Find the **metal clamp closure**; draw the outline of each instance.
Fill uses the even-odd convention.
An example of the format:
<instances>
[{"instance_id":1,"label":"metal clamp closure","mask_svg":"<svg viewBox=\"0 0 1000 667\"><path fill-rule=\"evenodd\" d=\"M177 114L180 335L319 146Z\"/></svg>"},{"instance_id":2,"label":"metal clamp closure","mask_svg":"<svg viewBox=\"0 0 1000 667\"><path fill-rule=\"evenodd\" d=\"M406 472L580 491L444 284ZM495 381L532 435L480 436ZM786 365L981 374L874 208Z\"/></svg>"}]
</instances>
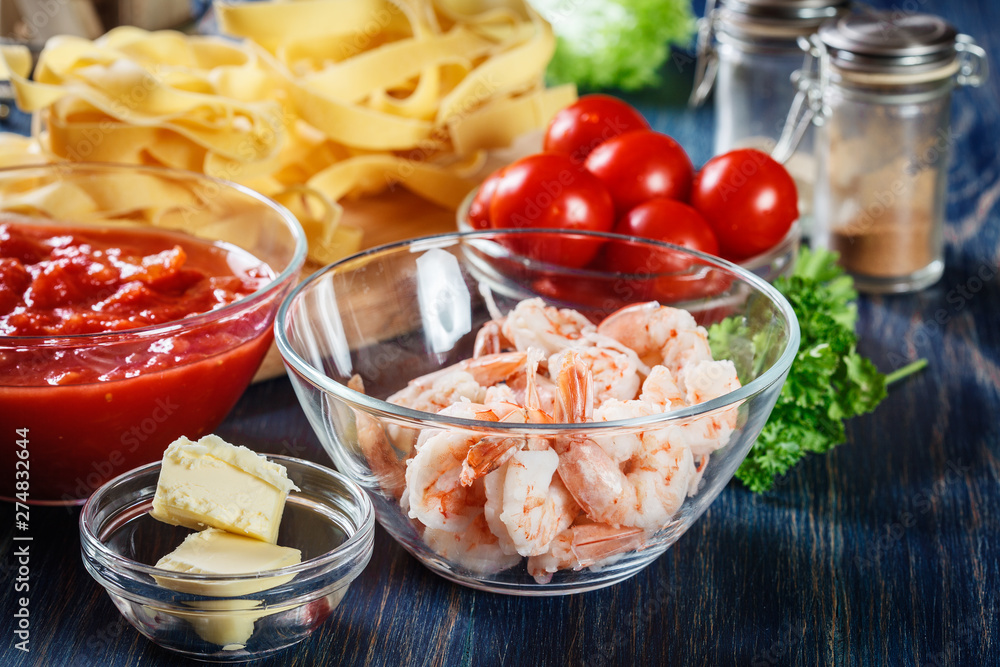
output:
<instances>
[{"instance_id":1,"label":"metal clamp closure","mask_svg":"<svg viewBox=\"0 0 1000 667\"><path fill-rule=\"evenodd\" d=\"M797 42L805 54L802 68L792 73L792 82L797 91L792 103L781 134L771 154L772 158L781 163L787 161L796 150L810 124L819 126L823 124L828 115L823 102L823 93L829 78L828 54L825 46L816 34L808 38L800 37Z\"/></svg>"},{"instance_id":2,"label":"metal clamp closure","mask_svg":"<svg viewBox=\"0 0 1000 667\"><path fill-rule=\"evenodd\" d=\"M958 34L955 41L955 49L958 55L959 69L956 75L956 83L961 86L979 87L989 75L989 66L985 50L977 44L971 36L964 34Z\"/></svg>"},{"instance_id":3,"label":"metal clamp closure","mask_svg":"<svg viewBox=\"0 0 1000 667\"><path fill-rule=\"evenodd\" d=\"M706 100L713 86L718 69L718 55L714 44L717 19L717 14L715 8L715 0L706 0L705 16L697 21L698 34L696 51L697 55L694 84L688 102L689 107L698 107Z\"/></svg>"}]
</instances>

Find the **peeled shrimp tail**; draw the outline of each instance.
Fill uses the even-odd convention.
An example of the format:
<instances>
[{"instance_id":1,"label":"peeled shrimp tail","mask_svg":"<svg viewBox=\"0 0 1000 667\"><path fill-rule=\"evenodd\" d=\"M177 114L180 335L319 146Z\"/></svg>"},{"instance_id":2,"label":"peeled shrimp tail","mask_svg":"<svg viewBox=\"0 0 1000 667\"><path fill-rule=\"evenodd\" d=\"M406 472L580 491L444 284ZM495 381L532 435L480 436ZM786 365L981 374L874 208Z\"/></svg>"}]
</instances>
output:
<instances>
[{"instance_id":1,"label":"peeled shrimp tail","mask_svg":"<svg viewBox=\"0 0 1000 667\"><path fill-rule=\"evenodd\" d=\"M473 356L475 358L496 354L513 349L513 345L503 334L501 329L503 322L502 320L490 320L484 324L477 334L474 345Z\"/></svg>"},{"instance_id":2,"label":"peeled shrimp tail","mask_svg":"<svg viewBox=\"0 0 1000 667\"><path fill-rule=\"evenodd\" d=\"M526 438L500 436L486 436L470 447L462 466L460 481L465 486L470 486L475 480L488 474L498 469L518 451L526 445Z\"/></svg>"},{"instance_id":3,"label":"peeled shrimp tail","mask_svg":"<svg viewBox=\"0 0 1000 667\"><path fill-rule=\"evenodd\" d=\"M576 524L562 532L551 542L549 550L545 553L528 558L527 570L540 585L548 583L557 570L568 569L578 570L588 567L599 565L613 557L641 547L647 537L647 532L636 528L617 528L603 524Z\"/></svg>"},{"instance_id":4,"label":"peeled shrimp tail","mask_svg":"<svg viewBox=\"0 0 1000 667\"><path fill-rule=\"evenodd\" d=\"M592 421L594 398L592 376L584 363L575 352L570 352L565 357L562 368L557 377L557 398L555 419L560 423L580 423Z\"/></svg>"},{"instance_id":5,"label":"peeled shrimp tail","mask_svg":"<svg viewBox=\"0 0 1000 667\"><path fill-rule=\"evenodd\" d=\"M625 503L625 484L617 463L602 447L592 440L587 439L569 443L566 448L560 455L558 469L560 475L570 493L588 516L596 520L607 521L617 528L620 524L619 517L623 512L614 511L619 502Z\"/></svg>"}]
</instances>

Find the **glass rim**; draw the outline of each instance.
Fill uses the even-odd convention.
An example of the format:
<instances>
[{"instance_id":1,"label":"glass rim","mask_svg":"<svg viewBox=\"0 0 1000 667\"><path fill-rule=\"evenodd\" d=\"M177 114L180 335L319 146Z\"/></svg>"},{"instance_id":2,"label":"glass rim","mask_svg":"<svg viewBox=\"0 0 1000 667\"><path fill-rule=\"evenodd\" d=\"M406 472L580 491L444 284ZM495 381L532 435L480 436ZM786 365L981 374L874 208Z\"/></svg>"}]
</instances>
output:
<instances>
[{"instance_id":1,"label":"glass rim","mask_svg":"<svg viewBox=\"0 0 1000 667\"><path fill-rule=\"evenodd\" d=\"M375 510L370 498L364 490L344 474L308 460L284 455L264 453L268 460L305 467L339 482L350 491L355 505L363 509L363 514L355 532L334 549L302 562L276 569L244 574L203 574L178 572L140 563L115 552L108 548L95 531L97 499L101 499L121 484L151 472L162 465L162 461L155 461L126 472L107 482L91 495L81 510L79 522L81 544L85 552L89 546L105 565L109 565L117 572L139 573L187 581L210 582L243 582L308 572L352 558L374 534Z\"/></svg>"},{"instance_id":2,"label":"glass rim","mask_svg":"<svg viewBox=\"0 0 1000 667\"><path fill-rule=\"evenodd\" d=\"M558 435L582 431L603 433L652 425L664 426L712 413L741 403L779 381L791 366L799 348L800 332L797 318L791 305L781 293L764 279L736 264L721 258L667 243L612 233L573 230L572 235L642 243L690 255L711 267L727 271L767 297L786 320L788 337L785 347L778 359L760 375L736 390L696 405L648 416L613 421L551 424L488 422L460 418L416 410L369 396L334 380L307 361L293 348L286 335L285 326L292 304L313 285L330 273L373 256L421 246L432 247L450 247L470 239L491 239L501 236L541 236L556 233L553 229L525 228L514 230L486 230L446 233L395 242L365 250L322 267L297 285L284 299L275 318L275 342L285 364L315 387L340 399L353 408L390 420L426 427L454 426L460 429L511 434L528 433L533 436Z\"/></svg>"},{"instance_id":3,"label":"glass rim","mask_svg":"<svg viewBox=\"0 0 1000 667\"><path fill-rule=\"evenodd\" d=\"M272 209L288 228L294 241L293 253L285 268L270 279L265 285L233 302L222 307L167 322L117 331L76 334L15 336L3 334L0 338L19 346L30 345L48 348L56 348L77 343L111 343L130 338L154 338L213 322L251 306L279 291L300 271L305 261L308 249L308 241L300 222L285 206L253 189L235 182L191 171L156 166L93 162L61 162L57 163L0 167L0 179L11 173L38 171L47 172L72 171L79 172L94 171L119 172L126 169L132 172L142 172L161 177L211 183L236 192Z\"/></svg>"}]
</instances>

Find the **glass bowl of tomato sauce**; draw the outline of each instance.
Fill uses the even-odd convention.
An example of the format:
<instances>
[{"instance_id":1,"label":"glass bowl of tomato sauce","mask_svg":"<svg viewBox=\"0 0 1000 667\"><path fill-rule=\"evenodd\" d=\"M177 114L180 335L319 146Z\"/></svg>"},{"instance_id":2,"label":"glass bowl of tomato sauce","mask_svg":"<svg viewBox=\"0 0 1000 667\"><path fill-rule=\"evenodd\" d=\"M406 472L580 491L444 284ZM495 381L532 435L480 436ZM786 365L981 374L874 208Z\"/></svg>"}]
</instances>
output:
<instances>
[{"instance_id":1,"label":"glass bowl of tomato sauce","mask_svg":"<svg viewBox=\"0 0 1000 667\"><path fill-rule=\"evenodd\" d=\"M568 233L534 229L463 232L410 240L369 250L319 270L296 287L281 306L276 323L276 343L302 407L335 467L367 490L383 528L428 569L460 585L511 595L563 595L601 588L629 578L657 559L701 516L734 475L767 420L799 346L798 321L789 303L772 285L739 266L713 256L654 241L597 232ZM601 244L600 252L635 253L668 263L687 262L686 270L632 275L529 261L531 249L567 244Z\"/></svg>"},{"instance_id":2,"label":"glass bowl of tomato sauce","mask_svg":"<svg viewBox=\"0 0 1000 667\"><path fill-rule=\"evenodd\" d=\"M287 209L242 186L193 173L138 166L63 163L0 170L0 428L4 468L13 472L0 483L0 498L38 504L79 504L106 481L132 468L159 459L166 445L180 436L199 437L217 427L244 391L273 341L272 324L279 303L297 279L305 257L307 240L299 223Z\"/></svg>"}]
</instances>

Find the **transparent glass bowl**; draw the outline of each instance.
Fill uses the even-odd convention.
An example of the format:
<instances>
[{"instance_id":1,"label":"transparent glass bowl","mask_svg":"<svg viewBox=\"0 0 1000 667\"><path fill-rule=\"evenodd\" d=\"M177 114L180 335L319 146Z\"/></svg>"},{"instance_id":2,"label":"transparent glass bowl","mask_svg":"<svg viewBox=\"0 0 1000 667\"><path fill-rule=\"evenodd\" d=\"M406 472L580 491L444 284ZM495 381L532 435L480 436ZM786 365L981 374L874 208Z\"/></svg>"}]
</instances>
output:
<instances>
[{"instance_id":1,"label":"transparent glass bowl","mask_svg":"<svg viewBox=\"0 0 1000 667\"><path fill-rule=\"evenodd\" d=\"M42 504L80 504L103 483L127 470L159 459L167 445L181 435L197 439L218 426L245 390L273 340L273 318L283 297L297 280L306 252L306 237L297 220L285 208L244 187L192 173L135 166L67 163L0 170L0 219L15 214L18 222L41 225L57 223L78 227L152 229L177 232L234 245L269 265L276 277L255 292L227 306L163 324L110 333L55 336L0 336L0 430L8 434L25 428L31 466L30 483L16 487L13 474L0 482L0 497L11 499L28 487L27 501ZM48 383L47 376L76 370L123 379ZM0 448L4 468L13 470L18 449L9 437Z\"/></svg>"},{"instance_id":2,"label":"transparent glass bowl","mask_svg":"<svg viewBox=\"0 0 1000 667\"><path fill-rule=\"evenodd\" d=\"M663 244L615 235L580 232L575 240L624 245L652 253L680 253L692 263L682 274L623 275L565 268L533 261L509 249L528 243L560 243L568 237L561 232L526 230L458 233L418 239L377 248L328 266L301 283L281 306L276 324L276 341L301 404L311 424L338 469L359 483L371 496L380 523L405 548L434 572L466 586L509 594L540 595L575 593L606 586L631 576L657 558L693 524L732 477L768 418L799 345L798 323L788 302L766 281L725 260ZM550 439L635 435L653 428L684 427L723 415L734 416L735 430L726 445L712 453L698 487L663 528L644 537L641 544L600 567L560 570L545 584L534 580L522 558L506 559L489 545L489 534L455 533L452 548L444 547L439 530L429 541L424 525L408 517L400 502L407 461L422 430L442 429L468 435ZM690 407L639 419L581 424L512 424L462 419L405 408L383 400L412 379L472 356L475 335L492 310L507 313L519 300L538 296L553 305L575 308L595 322L626 304L655 300L688 308L703 325L734 317L729 346L743 387L719 398ZM355 373L363 380L365 393L352 390L347 384Z\"/></svg>"},{"instance_id":3,"label":"transparent glass bowl","mask_svg":"<svg viewBox=\"0 0 1000 667\"><path fill-rule=\"evenodd\" d=\"M302 490L289 494L276 544L301 550L303 559L300 564L266 572L238 576L181 574L153 567L154 562L178 546L190 530L158 521L148 516L162 464L153 463L128 472L95 491L81 512L80 525L82 555L86 569L105 589L126 620L154 643L194 659L213 661L243 661L277 652L304 639L327 618L372 557L375 513L367 495L347 477L317 464L286 456L268 455L269 459L285 466L290 479ZM213 596L176 591L193 586L214 587ZM170 589L158 584L156 577L170 578L175 582Z\"/></svg>"},{"instance_id":4,"label":"transparent glass bowl","mask_svg":"<svg viewBox=\"0 0 1000 667\"><path fill-rule=\"evenodd\" d=\"M802 237L802 225L797 219L791 226L786 234L775 246L760 254L739 262L739 266L751 272L769 282L773 282L779 276L788 275L792 272ZM475 230L468 220L468 211L474 198L478 191L478 187L467 195L457 210L457 227L459 231L463 232Z\"/></svg>"}]
</instances>

